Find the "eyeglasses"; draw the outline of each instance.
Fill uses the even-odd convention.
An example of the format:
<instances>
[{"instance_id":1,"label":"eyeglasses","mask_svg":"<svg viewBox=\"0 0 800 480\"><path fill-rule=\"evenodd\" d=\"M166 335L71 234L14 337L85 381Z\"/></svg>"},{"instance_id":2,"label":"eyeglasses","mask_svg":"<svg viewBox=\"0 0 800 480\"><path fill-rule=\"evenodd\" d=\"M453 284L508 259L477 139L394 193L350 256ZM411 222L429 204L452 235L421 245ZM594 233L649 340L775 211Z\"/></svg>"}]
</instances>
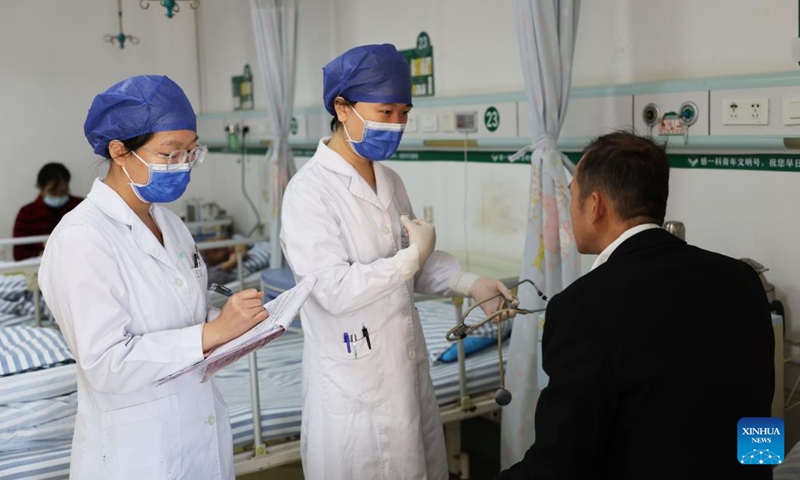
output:
<instances>
[{"instance_id":1,"label":"eyeglasses","mask_svg":"<svg viewBox=\"0 0 800 480\"><path fill-rule=\"evenodd\" d=\"M193 149L188 151L184 149L172 151L168 156L142 147L140 149L165 160L167 165L177 165L188 164L191 169L197 164L202 163L205 156L208 151L208 147L204 145L199 144Z\"/></svg>"}]
</instances>

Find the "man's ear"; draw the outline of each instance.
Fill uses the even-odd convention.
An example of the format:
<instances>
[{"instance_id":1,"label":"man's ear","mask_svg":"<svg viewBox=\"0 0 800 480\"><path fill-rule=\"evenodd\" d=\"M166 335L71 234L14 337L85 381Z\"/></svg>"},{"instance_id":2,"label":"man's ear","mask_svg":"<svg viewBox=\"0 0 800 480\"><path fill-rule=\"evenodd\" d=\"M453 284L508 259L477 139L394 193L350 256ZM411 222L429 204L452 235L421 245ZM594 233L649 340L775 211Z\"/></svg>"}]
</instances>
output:
<instances>
[{"instance_id":1,"label":"man's ear","mask_svg":"<svg viewBox=\"0 0 800 480\"><path fill-rule=\"evenodd\" d=\"M608 216L608 199L604 195L597 191L593 191L587 200L591 202L589 206L591 209L591 220L594 225L604 219Z\"/></svg>"},{"instance_id":2,"label":"man's ear","mask_svg":"<svg viewBox=\"0 0 800 480\"><path fill-rule=\"evenodd\" d=\"M343 97L339 96L334 99L334 109L336 113L338 121L342 123L346 122L347 116L347 111L348 103Z\"/></svg>"}]
</instances>

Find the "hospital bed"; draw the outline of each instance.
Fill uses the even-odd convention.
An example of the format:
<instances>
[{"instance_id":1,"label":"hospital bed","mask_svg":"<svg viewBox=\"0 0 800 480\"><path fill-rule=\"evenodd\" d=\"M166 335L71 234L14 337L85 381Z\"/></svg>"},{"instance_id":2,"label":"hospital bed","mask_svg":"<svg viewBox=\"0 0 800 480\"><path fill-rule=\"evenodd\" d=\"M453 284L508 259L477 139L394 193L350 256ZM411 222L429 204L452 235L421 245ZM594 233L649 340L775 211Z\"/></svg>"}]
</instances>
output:
<instances>
[{"instance_id":1,"label":"hospital bed","mask_svg":"<svg viewBox=\"0 0 800 480\"><path fill-rule=\"evenodd\" d=\"M301 412L301 382L302 332L292 330L256 353L259 409L253 410L249 359L242 359L215 375L218 385L229 407L237 476L300 460L299 439ZM0 377L0 479L29 478L46 479L67 478L72 430L77 406L75 397L76 379L75 364L62 361L43 369ZM464 419L497 410L492 394L497 387L498 371L496 346L467 356L463 364L432 361L431 373L448 439L448 451L453 471L462 473L462 478L467 478L466 456L460 456L459 422ZM428 300L417 303L430 352L442 352L450 346L444 339L444 332L455 324L454 307L449 301ZM66 349L66 345L51 336L59 333L55 329L31 329L49 337L41 343L57 350ZM460 374L461 369L465 372L462 385Z\"/></svg>"}]
</instances>

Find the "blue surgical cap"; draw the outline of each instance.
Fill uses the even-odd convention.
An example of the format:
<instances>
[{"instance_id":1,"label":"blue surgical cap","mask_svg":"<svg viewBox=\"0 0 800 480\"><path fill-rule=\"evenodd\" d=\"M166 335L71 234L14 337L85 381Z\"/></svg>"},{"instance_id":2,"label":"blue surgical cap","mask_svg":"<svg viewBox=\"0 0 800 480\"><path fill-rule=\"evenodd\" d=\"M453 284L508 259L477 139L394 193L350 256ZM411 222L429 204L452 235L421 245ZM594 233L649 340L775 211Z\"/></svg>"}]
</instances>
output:
<instances>
[{"instance_id":1,"label":"blue surgical cap","mask_svg":"<svg viewBox=\"0 0 800 480\"><path fill-rule=\"evenodd\" d=\"M409 65L404 56L390 43L380 45L366 45L353 48L328 63L323 69L323 101L328 112L335 116L334 101L338 95L350 101L360 101L374 103L411 103L411 78Z\"/></svg>"},{"instance_id":2,"label":"blue surgical cap","mask_svg":"<svg viewBox=\"0 0 800 480\"><path fill-rule=\"evenodd\" d=\"M95 154L104 156L111 140L125 140L149 133L178 130L189 130L196 131L196 116L190 103L183 90L172 80L165 76L144 75L132 77L117 83L95 97L89 110L84 126L84 133Z\"/></svg>"}]
</instances>

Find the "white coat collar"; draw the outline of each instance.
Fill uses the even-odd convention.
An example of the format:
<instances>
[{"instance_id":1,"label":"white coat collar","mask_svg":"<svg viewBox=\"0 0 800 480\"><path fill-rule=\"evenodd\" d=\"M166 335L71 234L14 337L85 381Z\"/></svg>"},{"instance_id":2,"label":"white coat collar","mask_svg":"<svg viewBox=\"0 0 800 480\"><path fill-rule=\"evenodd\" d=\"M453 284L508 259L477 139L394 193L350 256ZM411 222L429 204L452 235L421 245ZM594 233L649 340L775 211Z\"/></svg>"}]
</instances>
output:
<instances>
[{"instance_id":1,"label":"white coat collar","mask_svg":"<svg viewBox=\"0 0 800 480\"><path fill-rule=\"evenodd\" d=\"M142 223L131 208L117 192L105 183L100 178L96 178L87 197L93 204L105 214L116 221L131 227L137 222ZM151 213L153 206L151 205Z\"/></svg>"},{"instance_id":2,"label":"white coat collar","mask_svg":"<svg viewBox=\"0 0 800 480\"><path fill-rule=\"evenodd\" d=\"M320 140L316 153L322 166L333 172L349 177L349 190L353 195L366 201L385 211L391 204L394 194L394 183L386 167L379 162L373 162L376 179L377 193L372 189L351 164L326 145L331 137L326 137Z\"/></svg>"},{"instance_id":3,"label":"white coat collar","mask_svg":"<svg viewBox=\"0 0 800 480\"><path fill-rule=\"evenodd\" d=\"M113 220L129 227L130 231L140 250L172 268L176 268L175 263L169 256L166 251L149 229L115 190L106 184L98 177L94 182L87 198L101 211ZM164 228L168 222L159 206L151 204L150 212L161 231L165 244L169 241L174 241L170 231Z\"/></svg>"}]
</instances>

